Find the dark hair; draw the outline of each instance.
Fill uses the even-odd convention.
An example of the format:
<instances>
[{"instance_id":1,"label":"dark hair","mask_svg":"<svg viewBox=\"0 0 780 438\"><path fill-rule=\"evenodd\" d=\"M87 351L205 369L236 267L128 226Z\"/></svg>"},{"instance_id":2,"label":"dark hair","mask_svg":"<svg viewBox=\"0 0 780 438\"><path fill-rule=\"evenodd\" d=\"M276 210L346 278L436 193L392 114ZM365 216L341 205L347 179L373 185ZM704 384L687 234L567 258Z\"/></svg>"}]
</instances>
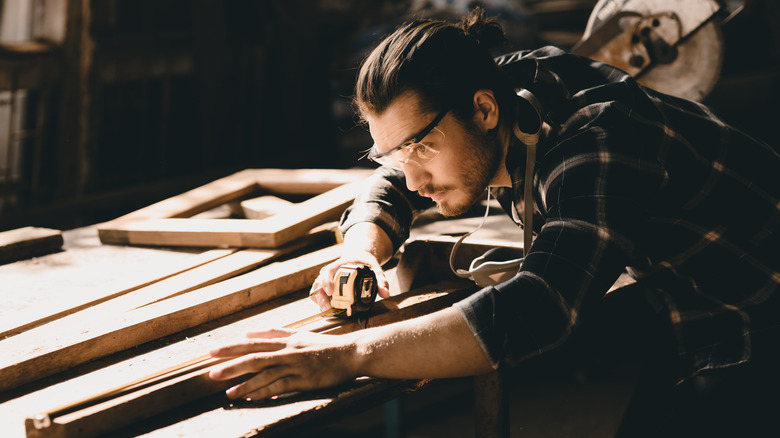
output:
<instances>
[{"instance_id":1,"label":"dark hair","mask_svg":"<svg viewBox=\"0 0 780 438\"><path fill-rule=\"evenodd\" d=\"M457 24L436 20L424 19L416 20L403 24L381 42L363 62L358 75L354 100L358 112L362 117L369 113L380 114L399 96L409 91L415 91L421 99L421 111L432 112L450 109L457 118L468 121L473 115L473 94L480 89L492 89L501 108L509 107L502 104L512 97L510 82L492 59L491 50L506 41L503 30L495 20L487 17L481 8L475 8Z\"/></svg>"}]
</instances>

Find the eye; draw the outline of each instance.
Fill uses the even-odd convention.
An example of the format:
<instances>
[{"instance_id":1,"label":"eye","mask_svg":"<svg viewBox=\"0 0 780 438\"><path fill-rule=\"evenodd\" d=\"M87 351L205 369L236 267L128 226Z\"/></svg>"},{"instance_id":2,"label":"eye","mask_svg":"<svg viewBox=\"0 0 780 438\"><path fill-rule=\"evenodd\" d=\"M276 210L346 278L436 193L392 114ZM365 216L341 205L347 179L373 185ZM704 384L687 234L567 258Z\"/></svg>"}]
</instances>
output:
<instances>
[{"instance_id":1,"label":"eye","mask_svg":"<svg viewBox=\"0 0 780 438\"><path fill-rule=\"evenodd\" d=\"M417 143L414 148L414 152L416 156L420 159L427 160L431 159L437 154L437 150L428 144L422 143Z\"/></svg>"},{"instance_id":2,"label":"eye","mask_svg":"<svg viewBox=\"0 0 780 438\"><path fill-rule=\"evenodd\" d=\"M429 150L430 149L426 144L422 143L418 143L414 145L414 151L419 154L423 154Z\"/></svg>"}]
</instances>

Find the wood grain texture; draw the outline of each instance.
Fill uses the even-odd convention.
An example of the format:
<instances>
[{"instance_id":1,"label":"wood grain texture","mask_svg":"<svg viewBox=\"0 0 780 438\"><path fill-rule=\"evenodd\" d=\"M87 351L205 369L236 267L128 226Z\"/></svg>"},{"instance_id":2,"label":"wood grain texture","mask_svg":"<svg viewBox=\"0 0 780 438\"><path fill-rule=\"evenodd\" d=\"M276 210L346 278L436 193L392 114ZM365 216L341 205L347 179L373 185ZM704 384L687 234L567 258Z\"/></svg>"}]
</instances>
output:
<instances>
[{"instance_id":1,"label":"wood grain texture","mask_svg":"<svg viewBox=\"0 0 780 438\"><path fill-rule=\"evenodd\" d=\"M106 315L118 313L168 298L236 276L286 255L304 248L315 248L335 243L335 238L333 230L334 224L328 224L311 230L307 236L276 249L251 249L239 251L235 249L218 249L206 251L190 260L186 264L172 267L170 272L148 281L113 292L108 293L96 299L77 301L66 307L57 302L18 312L0 320L0 339L23 332L32 328L79 312L77 318L82 321L99 320Z\"/></svg>"},{"instance_id":2,"label":"wood grain texture","mask_svg":"<svg viewBox=\"0 0 780 438\"><path fill-rule=\"evenodd\" d=\"M147 281L106 294L98 298L84 300L77 296L66 305L58 302L42 304L7 316L0 321L0 339L19 333L29 329L75 313L161 282L167 284L165 280L225 257L235 252L235 249L216 249L203 252L192 260L188 260L185 264L173 267L169 272Z\"/></svg>"},{"instance_id":3,"label":"wood grain texture","mask_svg":"<svg viewBox=\"0 0 780 438\"><path fill-rule=\"evenodd\" d=\"M80 364L124 350L219 318L310 286L322 266L338 258L341 250L340 244L288 260L274 263L236 277L128 311L119 316L111 314L95 321L81 321L76 314L0 341L0 349L6 353L0 359L0 392L48 376Z\"/></svg>"},{"instance_id":4,"label":"wood grain texture","mask_svg":"<svg viewBox=\"0 0 780 438\"><path fill-rule=\"evenodd\" d=\"M41 417L50 419L50 426L37 429L35 417L28 417L25 422L28 437L88 437L109 432L114 429L129 425L179 406L185 402L217 393L231 386L234 382L214 382L207 378L208 367L171 378L99 403L87 405L75 410L69 410L59 416L55 411L41 413ZM256 424L254 430L245 432L263 436L280 434L302 422L320 418L335 409L359 403L367 397L381 393L386 397L390 397L394 388L417 386L418 382L407 382L376 379L367 379L342 388L331 390L327 396L319 398L316 403L304 403L298 406L295 416L283 415L269 418L267 424ZM464 297L476 289L470 283L456 281L431 285L380 301L376 305L371 320L371 326L383 325L418 316L441 309ZM353 319L331 318L315 322L305 329L336 334L351 332L361 328ZM288 399L291 404L297 403L294 396Z\"/></svg>"},{"instance_id":5,"label":"wood grain texture","mask_svg":"<svg viewBox=\"0 0 780 438\"><path fill-rule=\"evenodd\" d=\"M361 182L353 182L336 188L297 204L291 206L278 214L262 220L238 219L190 219L178 218L156 219L129 222L116 229L114 243L123 243L136 245L185 246L209 247L214 246L261 248L277 248L303 236L314 227L327 222L337 220L341 214L353 201Z\"/></svg>"},{"instance_id":6,"label":"wood grain texture","mask_svg":"<svg viewBox=\"0 0 780 438\"><path fill-rule=\"evenodd\" d=\"M337 219L354 198L363 178L370 172L365 169L352 171L299 169L295 170L261 169L243 171L103 224L98 229L101 243L124 245L247 247L260 248L276 248L304 235L312 228L323 223ZM184 219L194 214L253 193L259 190L272 190L276 193L304 194L308 191L322 191L308 200L293 205L266 219Z\"/></svg>"},{"instance_id":7,"label":"wood grain texture","mask_svg":"<svg viewBox=\"0 0 780 438\"><path fill-rule=\"evenodd\" d=\"M145 420L158 413L204 397L228 388L234 381L218 382L210 379L207 374L208 370L197 369L158 383L104 401L74 412L70 412L55 418L49 427L39 429L36 425L36 417L24 419L27 437L55 437L59 438L74 437L92 437L101 435L134 423Z\"/></svg>"},{"instance_id":8,"label":"wood grain texture","mask_svg":"<svg viewBox=\"0 0 780 438\"><path fill-rule=\"evenodd\" d=\"M293 203L275 196L267 195L250 199L240 202L240 212L243 217L247 219L264 219L284 211L287 208L293 205Z\"/></svg>"},{"instance_id":9,"label":"wood grain texture","mask_svg":"<svg viewBox=\"0 0 780 438\"><path fill-rule=\"evenodd\" d=\"M256 176L254 170L244 170L188 191L179 195L158 202L120 217L111 222L123 222L142 219L188 217L215 207L232 200L236 199L254 192L258 189Z\"/></svg>"},{"instance_id":10,"label":"wood grain texture","mask_svg":"<svg viewBox=\"0 0 780 438\"><path fill-rule=\"evenodd\" d=\"M61 231L52 229L35 227L24 227L18 229L0 232L0 264L8 263L28 258L44 255L61 250L63 243L63 239Z\"/></svg>"},{"instance_id":11,"label":"wood grain texture","mask_svg":"<svg viewBox=\"0 0 780 438\"><path fill-rule=\"evenodd\" d=\"M260 266L266 264L292 250L292 247L282 250L261 250L253 249L237 251L196 267L153 283L131 290L123 290L121 294L115 294L110 298L69 309L5 331L4 336L18 334L37 326L59 320L56 327L80 327L83 331L98 322L114 316L120 317L123 313L192 291L244 273Z\"/></svg>"},{"instance_id":12,"label":"wood grain texture","mask_svg":"<svg viewBox=\"0 0 780 438\"><path fill-rule=\"evenodd\" d=\"M256 179L257 184L262 191L278 194L315 195L323 193L345 184L367 178L374 170L355 168L353 169L258 169L250 170Z\"/></svg>"}]
</instances>

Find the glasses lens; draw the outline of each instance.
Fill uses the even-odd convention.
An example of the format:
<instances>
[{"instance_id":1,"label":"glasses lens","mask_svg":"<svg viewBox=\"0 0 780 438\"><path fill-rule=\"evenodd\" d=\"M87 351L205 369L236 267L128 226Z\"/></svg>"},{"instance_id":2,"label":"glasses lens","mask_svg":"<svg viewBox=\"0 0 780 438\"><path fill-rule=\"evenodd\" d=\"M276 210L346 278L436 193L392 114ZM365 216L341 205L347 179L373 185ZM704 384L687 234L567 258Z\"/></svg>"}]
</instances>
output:
<instances>
[{"instance_id":1,"label":"glasses lens","mask_svg":"<svg viewBox=\"0 0 780 438\"><path fill-rule=\"evenodd\" d=\"M418 134L417 138L424 138L428 137L430 141L405 144L400 145L384 153L378 153L375 144L368 155L368 158L383 165L399 169L408 164L415 165L422 165L432 160L439 152L438 148L434 148L431 144L438 140L431 139L430 136L435 136L440 137L439 142L444 139L444 133L436 126L448 111L446 110L440 113L434 119L422 132Z\"/></svg>"},{"instance_id":2,"label":"glasses lens","mask_svg":"<svg viewBox=\"0 0 780 438\"><path fill-rule=\"evenodd\" d=\"M421 166L429 162L438 155L439 151L428 143L413 143L374 160L383 165L399 169L406 165Z\"/></svg>"},{"instance_id":3,"label":"glasses lens","mask_svg":"<svg viewBox=\"0 0 780 438\"><path fill-rule=\"evenodd\" d=\"M419 143L410 145L409 149L410 149L408 161L418 165L423 165L427 163L433 159L439 152L438 150L434 148L430 145L425 143Z\"/></svg>"}]
</instances>

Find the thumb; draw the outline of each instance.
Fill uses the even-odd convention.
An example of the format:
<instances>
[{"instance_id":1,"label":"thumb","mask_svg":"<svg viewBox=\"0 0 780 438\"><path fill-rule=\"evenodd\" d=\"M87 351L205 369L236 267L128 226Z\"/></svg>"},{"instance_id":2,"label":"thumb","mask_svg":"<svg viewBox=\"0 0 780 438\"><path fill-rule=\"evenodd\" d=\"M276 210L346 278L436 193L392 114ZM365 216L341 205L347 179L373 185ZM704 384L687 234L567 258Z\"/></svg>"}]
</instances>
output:
<instances>
[{"instance_id":1,"label":"thumb","mask_svg":"<svg viewBox=\"0 0 780 438\"><path fill-rule=\"evenodd\" d=\"M389 289L389 283L385 275L383 270L380 268L373 268L374 273L376 277L376 280L378 289L377 294L382 298L389 298L390 294Z\"/></svg>"}]
</instances>

